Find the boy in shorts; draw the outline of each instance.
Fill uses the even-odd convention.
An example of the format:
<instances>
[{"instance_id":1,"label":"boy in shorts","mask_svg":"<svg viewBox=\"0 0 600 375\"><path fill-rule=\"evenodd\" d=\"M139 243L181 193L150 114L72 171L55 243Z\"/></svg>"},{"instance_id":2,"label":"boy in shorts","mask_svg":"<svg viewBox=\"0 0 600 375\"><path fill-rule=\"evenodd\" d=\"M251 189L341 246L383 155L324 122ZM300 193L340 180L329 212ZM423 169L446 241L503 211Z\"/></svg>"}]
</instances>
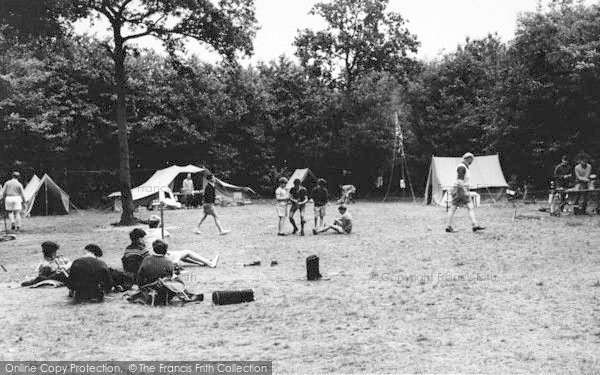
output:
<instances>
[{"instance_id":1,"label":"boy in shorts","mask_svg":"<svg viewBox=\"0 0 600 375\"><path fill-rule=\"evenodd\" d=\"M342 215L339 219L337 219L330 225L319 230L313 229L313 234L315 235L326 232L331 229L332 230L339 234L350 234L352 230L352 226L353 220L351 214L347 211L347 207L341 204L338 208L339 213Z\"/></svg>"},{"instance_id":2,"label":"boy in shorts","mask_svg":"<svg viewBox=\"0 0 600 375\"><path fill-rule=\"evenodd\" d=\"M301 228L300 235L304 237L304 226L306 222L304 216L306 205L308 201L308 194L307 190L301 183L300 179L294 179L294 186L290 190L290 200L292 204L290 211L290 217L289 219L294 229L292 234L296 234L298 232L298 228L296 224L294 219L294 215L297 210L300 212Z\"/></svg>"},{"instance_id":3,"label":"boy in shorts","mask_svg":"<svg viewBox=\"0 0 600 375\"><path fill-rule=\"evenodd\" d=\"M284 230L285 220L287 213L287 206L289 199L289 195L285 188L288 181L286 177L282 177L278 180L279 185L275 192L276 204L276 211L279 219L278 224L278 236L285 236Z\"/></svg>"},{"instance_id":4,"label":"boy in shorts","mask_svg":"<svg viewBox=\"0 0 600 375\"><path fill-rule=\"evenodd\" d=\"M326 207L328 203L328 191L326 187L326 180L319 178L317 184L317 186L312 190L312 196L314 204L314 230L324 226L324 218L326 215ZM320 218L320 226L317 225Z\"/></svg>"},{"instance_id":5,"label":"boy in shorts","mask_svg":"<svg viewBox=\"0 0 600 375\"><path fill-rule=\"evenodd\" d=\"M212 174L208 174L206 177L208 182L204 190L203 205L204 212L204 216L199 222L195 231L196 234L201 234L200 227L203 222L209 215L213 217L216 225L221 235L224 235L230 232L229 230L224 230L222 227L215 209L216 192L215 189L214 178Z\"/></svg>"}]
</instances>

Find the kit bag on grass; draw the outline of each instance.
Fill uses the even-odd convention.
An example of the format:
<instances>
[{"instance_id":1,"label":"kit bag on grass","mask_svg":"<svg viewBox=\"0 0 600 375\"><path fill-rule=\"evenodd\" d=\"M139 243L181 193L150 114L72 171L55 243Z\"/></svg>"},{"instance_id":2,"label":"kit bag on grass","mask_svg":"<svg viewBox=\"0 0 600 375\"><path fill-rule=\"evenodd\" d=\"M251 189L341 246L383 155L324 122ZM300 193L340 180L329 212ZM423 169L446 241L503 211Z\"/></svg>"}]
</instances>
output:
<instances>
[{"instance_id":1,"label":"kit bag on grass","mask_svg":"<svg viewBox=\"0 0 600 375\"><path fill-rule=\"evenodd\" d=\"M180 279L162 278L154 282L140 287L137 293L124 296L130 303L137 303L152 306L183 305L188 302L201 301L203 300L203 294L193 294L186 290L185 285Z\"/></svg>"}]
</instances>

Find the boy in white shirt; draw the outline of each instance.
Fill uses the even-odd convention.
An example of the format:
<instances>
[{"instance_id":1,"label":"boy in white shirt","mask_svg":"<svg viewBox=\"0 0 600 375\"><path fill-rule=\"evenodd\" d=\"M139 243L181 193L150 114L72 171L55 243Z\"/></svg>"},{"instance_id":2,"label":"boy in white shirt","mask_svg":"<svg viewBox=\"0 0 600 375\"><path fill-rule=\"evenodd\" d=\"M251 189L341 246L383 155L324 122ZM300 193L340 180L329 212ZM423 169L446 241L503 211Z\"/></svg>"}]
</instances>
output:
<instances>
[{"instance_id":1,"label":"boy in white shirt","mask_svg":"<svg viewBox=\"0 0 600 375\"><path fill-rule=\"evenodd\" d=\"M289 199L289 195L285 187L288 181L286 177L281 177L278 182L279 182L279 186L276 190L275 194L276 202L276 211L279 219L278 226L278 236L285 236L284 230L285 220L287 213L287 207Z\"/></svg>"}]
</instances>

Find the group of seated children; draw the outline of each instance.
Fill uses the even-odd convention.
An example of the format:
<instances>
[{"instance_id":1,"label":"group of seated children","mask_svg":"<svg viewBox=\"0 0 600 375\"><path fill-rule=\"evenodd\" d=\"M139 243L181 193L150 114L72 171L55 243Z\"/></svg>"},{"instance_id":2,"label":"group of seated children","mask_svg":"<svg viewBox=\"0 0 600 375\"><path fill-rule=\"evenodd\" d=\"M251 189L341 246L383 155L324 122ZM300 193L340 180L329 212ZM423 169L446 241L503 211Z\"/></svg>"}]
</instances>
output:
<instances>
[{"instance_id":1,"label":"group of seated children","mask_svg":"<svg viewBox=\"0 0 600 375\"><path fill-rule=\"evenodd\" d=\"M94 244L87 245L84 249L84 255L72 262L58 254L59 245L53 242L47 241L42 244L43 259L36 268L37 276L33 279L22 283L22 286L32 286L46 282L57 284L65 284L69 289L69 295L77 301L86 300L95 300L102 301L105 294L111 291L123 291L128 289L134 284L143 286L164 277L173 277L180 270L184 263L203 265L213 268L217 267L218 255L211 260L207 259L192 251L168 251L168 244L156 235L160 221L159 217L154 216L149 219L149 232L136 228L130 232L131 244L126 248L122 259L123 271L110 268L101 259L103 253L100 247ZM146 241L152 240L152 253L146 249ZM170 237L169 233L164 231L165 237Z\"/></svg>"}]
</instances>

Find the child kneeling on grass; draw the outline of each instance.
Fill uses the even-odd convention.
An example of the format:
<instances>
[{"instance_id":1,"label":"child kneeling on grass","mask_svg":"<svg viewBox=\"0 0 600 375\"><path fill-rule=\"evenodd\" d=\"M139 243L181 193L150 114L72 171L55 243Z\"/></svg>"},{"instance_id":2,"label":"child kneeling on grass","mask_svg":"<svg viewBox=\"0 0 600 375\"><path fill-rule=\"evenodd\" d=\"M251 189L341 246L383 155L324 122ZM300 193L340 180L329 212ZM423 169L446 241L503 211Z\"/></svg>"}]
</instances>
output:
<instances>
[{"instance_id":1,"label":"child kneeling on grass","mask_svg":"<svg viewBox=\"0 0 600 375\"><path fill-rule=\"evenodd\" d=\"M69 270L71 266L71 262L62 256L57 254L60 245L50 241L46 241L41 244L42 249L43 259L36 268L38 276L32 280L26 281L21 284L23 287L35 285L43 281L51 280L58 281L65 284L69 275Z\"/></svg>"},{"instance_id":2,"label":"child kneeling on grass","mask_svg":"<svg viewBox=\"0 0 600 375\"><path fill-rule=\"evenodd\" d=\"M326 232L331 229L335 231L336 233L341 234L350 234L352 230L352 218L351 214L347 211L347 207L341 204L338 208L339 213L342 215L339 219L336 219L333 223L328 226L318 230L313 228L313 234L315 235Z\"/></svg>"}]
</instances>

